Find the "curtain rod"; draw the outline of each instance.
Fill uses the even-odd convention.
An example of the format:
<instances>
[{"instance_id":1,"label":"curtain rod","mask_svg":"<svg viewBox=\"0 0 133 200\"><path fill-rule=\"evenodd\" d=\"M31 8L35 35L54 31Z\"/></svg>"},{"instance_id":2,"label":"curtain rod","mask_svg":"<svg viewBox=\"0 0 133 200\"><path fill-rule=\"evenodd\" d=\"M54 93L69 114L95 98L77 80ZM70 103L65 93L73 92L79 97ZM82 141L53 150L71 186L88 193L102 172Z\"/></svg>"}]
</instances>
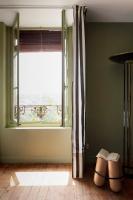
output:
<instances>
[{"instance_id":1,"label":"curtain rod","mask_svg":"<svg viewBox=\"0 0 133 200\"><path fill-rule=\"evenodd\" d=\"M0 9L71 9L74 7L72 6L55 6L51 5L53 6L41 5L0 5Z\"/></svg>"}]
</instances>

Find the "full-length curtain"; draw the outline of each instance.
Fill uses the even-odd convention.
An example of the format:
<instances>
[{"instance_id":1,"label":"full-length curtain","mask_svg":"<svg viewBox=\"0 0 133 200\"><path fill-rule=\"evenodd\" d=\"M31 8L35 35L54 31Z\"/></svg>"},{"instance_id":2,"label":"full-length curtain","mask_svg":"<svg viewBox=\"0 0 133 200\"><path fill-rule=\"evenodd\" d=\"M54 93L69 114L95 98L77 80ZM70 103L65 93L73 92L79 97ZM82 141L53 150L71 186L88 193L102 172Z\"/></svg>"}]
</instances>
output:
<instances>
[{"instance_id":1,"label":"full-length curtain","mask_svg":"<svg viewBox=\"0 0 133 200\"><path fill-rule=\"evenodd\" d=\"M86 84L85 75L86 77L85 68L85 64L86 66L85 59L85 18L86 8L83 6L78 6L76 5L73 9L74 15L73 36L73 110L72 131L72 174L73 178L81 178L83 177L84 165L85 142L85 115L86 105L85 101L86 95Z\"/></svg>"}]
</instances>

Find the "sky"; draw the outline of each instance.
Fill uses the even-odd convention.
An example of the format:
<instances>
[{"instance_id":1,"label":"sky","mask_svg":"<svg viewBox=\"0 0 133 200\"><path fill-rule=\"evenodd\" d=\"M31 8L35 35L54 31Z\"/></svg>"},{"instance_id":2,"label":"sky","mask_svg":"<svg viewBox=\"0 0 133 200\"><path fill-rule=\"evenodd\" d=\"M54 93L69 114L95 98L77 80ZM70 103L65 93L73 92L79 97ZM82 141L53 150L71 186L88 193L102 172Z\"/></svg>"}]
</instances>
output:
<instances>
[{"instance_id":1,"label":"sky","mask_svg":"<svg viewBox=\"0 0 133 200\"><path fill-rule=\"evenodd\" d=\"M20 53L20 57L19 76L20 81L19 83L20 91L19 89L20 99L21 101L21 97L28 97L33 96L37 98L38 98L38 103L40 103L39 97L45 96L53 98L55 102L60 103L61 99L62 81L62 56L61 52L37 52L31 53Z\"/></svg>"}]
</instances>

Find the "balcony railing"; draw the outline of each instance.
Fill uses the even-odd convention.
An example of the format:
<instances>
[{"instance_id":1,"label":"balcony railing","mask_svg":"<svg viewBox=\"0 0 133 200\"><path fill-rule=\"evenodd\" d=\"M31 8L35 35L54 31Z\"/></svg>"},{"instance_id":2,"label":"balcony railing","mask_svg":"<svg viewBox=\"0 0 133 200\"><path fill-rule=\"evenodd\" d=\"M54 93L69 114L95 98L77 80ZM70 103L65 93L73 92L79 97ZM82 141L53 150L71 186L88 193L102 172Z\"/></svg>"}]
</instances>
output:
<instances>
[{"instance_id":1,"label":"balcony railing","mask_svg":"<svg viewBox=\"0 0 133 200\"><path fill-rule=\"evenodd\" d=\"M40 121L46 123L60 123L61 121L62 110L62 106L60 105L20 105L19 108L20 122L38 122ZM15 106L14 109L14 118L17 119L17 112L18 114L17 106Z\"/></svg>"}]
</instances>

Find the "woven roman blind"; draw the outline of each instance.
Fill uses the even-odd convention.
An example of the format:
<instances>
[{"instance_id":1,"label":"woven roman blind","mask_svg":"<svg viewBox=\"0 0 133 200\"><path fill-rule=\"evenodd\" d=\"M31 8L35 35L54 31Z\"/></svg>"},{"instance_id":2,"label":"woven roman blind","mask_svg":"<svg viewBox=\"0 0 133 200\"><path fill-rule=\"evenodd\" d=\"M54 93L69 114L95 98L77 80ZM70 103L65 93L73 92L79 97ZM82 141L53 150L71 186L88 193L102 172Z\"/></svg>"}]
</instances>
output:
<instances>
[{"instance_id":1,"label":"woven roman blind","mask_svg":"<svg viewBox=\"0 0 133 200\"><path fill-rule=\"evenodd\" d=\"M57 31L41 30L20 30L20 52L31 52L48 51L60 51L62 50L61 37L61 31Z\"/></svg>"}]
</instances>

